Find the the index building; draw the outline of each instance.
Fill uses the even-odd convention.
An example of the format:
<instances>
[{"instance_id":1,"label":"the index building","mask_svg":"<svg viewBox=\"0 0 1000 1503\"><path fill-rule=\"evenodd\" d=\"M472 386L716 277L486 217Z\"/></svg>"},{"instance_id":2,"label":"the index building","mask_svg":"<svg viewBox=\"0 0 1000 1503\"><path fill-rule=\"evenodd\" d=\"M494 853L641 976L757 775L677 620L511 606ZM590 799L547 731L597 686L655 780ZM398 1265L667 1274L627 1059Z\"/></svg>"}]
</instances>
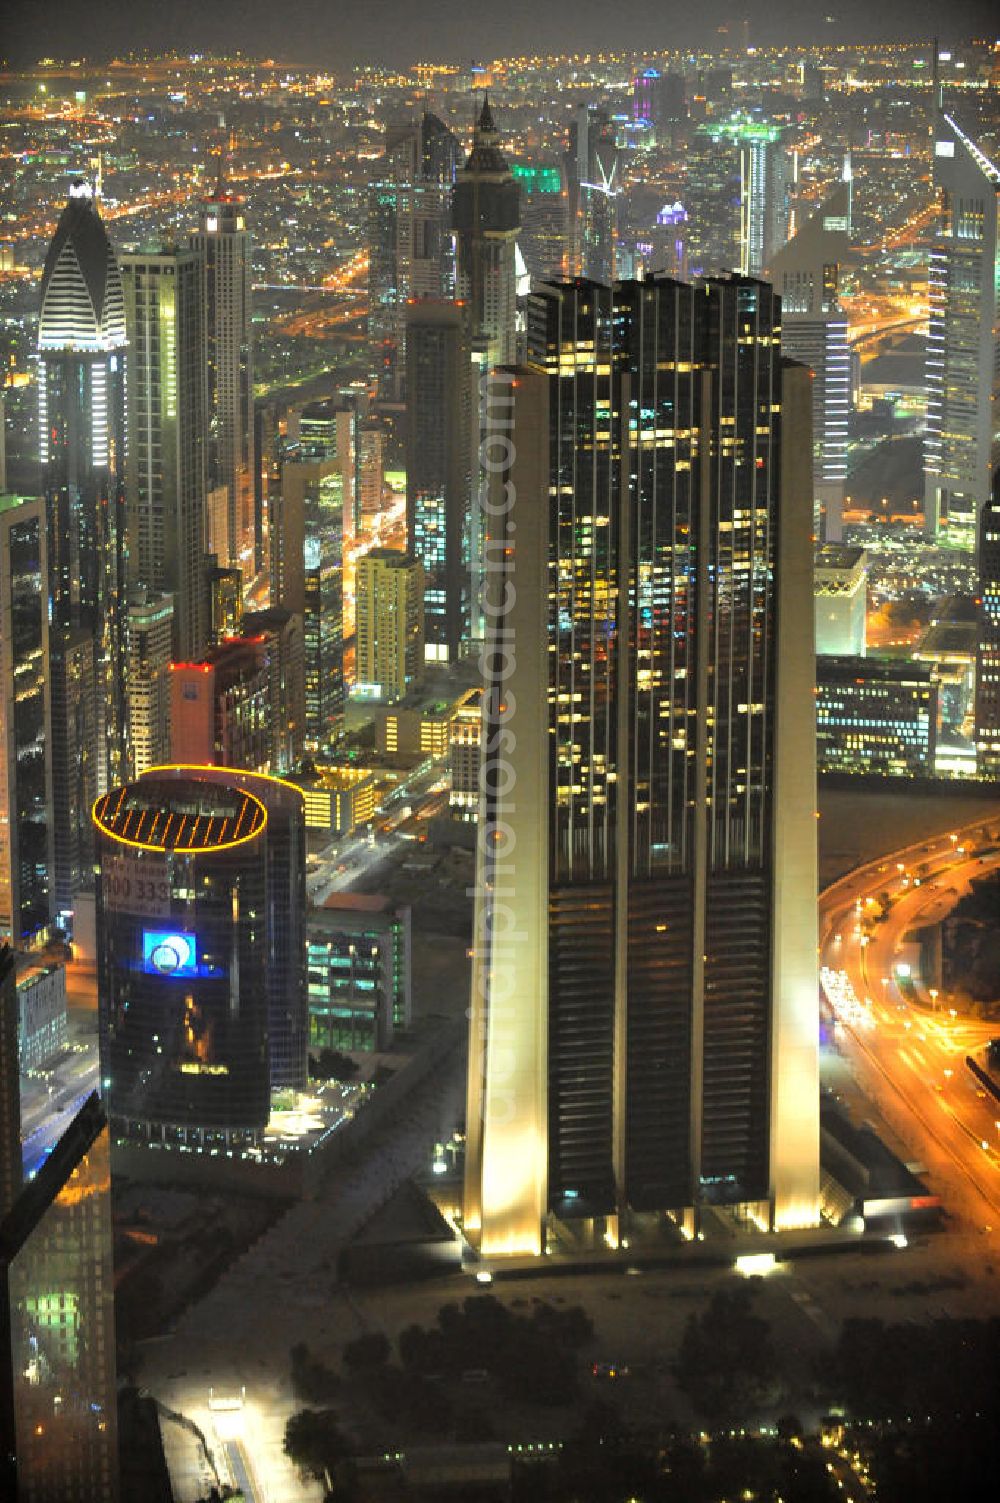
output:
<instances>
[{"instance_id":1,"label":"the index building","mask_svg":"<svg viewBox=\"0 0 1000 1503\"><path fill-rule=\"evenodd\" d=\"M190 235L190 247L200 255L207 354L207 484L216 501L210 508L209 548L224 566L239 566L248 578L260 564L256 553L259 541L254 506L254 426L252 336L251 244L244 199L226 190L220 181L216 191L201 204L198 230Z\"/></svg>"},{"instance_id":2,"label":"the index building","mask_svg":"<svg viewBox=\"0 0 1000 1503\"><path fill-rule=\"evenodd\" d=\"M671 1213L691 1233L707 1203L777 1229L815 1224L819 1216L815 774L809 377L804 368L781 364L778 300L767 285L738 276L691 286L656 277L604 287L584 280L543 289L529 299L529 366L493 376L512 396L514 461L491 491L486 658L467 1128L465 1227L486 1255L539 1252L563 1235L618 1245L650 1214Z\"/></svg>"}]
</instances>

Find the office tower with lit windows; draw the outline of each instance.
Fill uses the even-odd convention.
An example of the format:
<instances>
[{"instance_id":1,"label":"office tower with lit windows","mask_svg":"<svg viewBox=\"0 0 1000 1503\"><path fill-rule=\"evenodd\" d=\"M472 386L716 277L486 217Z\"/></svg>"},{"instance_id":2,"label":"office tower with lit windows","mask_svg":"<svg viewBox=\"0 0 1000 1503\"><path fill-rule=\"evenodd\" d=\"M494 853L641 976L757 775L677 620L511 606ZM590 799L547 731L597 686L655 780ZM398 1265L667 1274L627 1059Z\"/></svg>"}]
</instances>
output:
<instances>
[{"instance_id":1,"label":"office tower with lit windows","mask_svg":"<svg viewBox=\"0 0 1000 1503\"><path fill-rule=\"evenodd\" d=\"M412 554L390 549L373 549L356 562L356 674L358 683L366 685L379 696L390 701L401 699L422 677L424 664L424 607L425 577L423 563Z\"/></svg>"},{"instance_id":2,"label":"office tower with lit windows","mask_svg":"<svg viewBox=\"0 0 1000 1503\"><path fill-rule=\"evenodd\" d=\"M96 1094L89 1096L0 1221L0 1359L7 1370L0 1384L0 1494L29 1503L62 1503L71 1498L93 1503L118 1503L119 1487L109 1140L105 1116Z\"/></svg>"},{"instance_id":3,"label":"office tower with lit windows","mask_svg":"<svg viewBox=\"0 0 1000 1503\"><path fill-rule=\"evenodd\" d=\"M463 305L421 300L407 309L407 420L406 431L407 535L410 547L424 567L424 646L428 661L456 661L470 632L471 567L470 550L473 426L476 409L467 311Z\"/></svg>"},{"instance_id":4,"label":"office tower with lit windows","mask_svg":"<svg viewBox=\"0 0 1000 1503\"><path fill-rule=\"evenodd\" d=\"M302 746L307 753L329 755L343 728L345 707L343 589L344 517L344 476L337 458L305 458L305 442L296 450L303 458L284 457L280 466L271 531L272 565L272 596L301 622L304 686Z\"/></svg>"},{"instance_id":5,"label":"office tower with lit windows","mask_svg":"<svg viewBox=\"0 0 1000 1503\"><path fill-rule=\"evenodd\" d=\"M166 767L110 792L95 805L101 1065L113 1141L140 1146L151 1144L239 1154L260 1143L269 1116L271 1087L305 1084L306 1018L304 924L305 898L305 843L301 793L290 785L239 770Z\"/></svg>"},{"instance_id":6,"label":"office tower with lit windows","mask_svg":"<svg viewBox=\"0 0 1000 1503\"><path fill-rule=\"evenodd\" d=\"M736 115L726 119L712 120L700 128L688 156L688 207L692 221L692 265L711 273L737 268L745 275L759 276L768 268L775 253L784 245L788 233L787 162L781 128L758 118Z\"/></svg>"},{"instance_id":7,"label":"office tower with lit windows","mask_svg":"<svg viewBox=\"0 0 1000 1503\"><path fill-rule=\"evenodd\" d=\"M388 133L384 154L369 194L368 221L369 249L369 337L377 358L379 397L397 401L403 396L405 377L405 309L410 297L448 298L454 295L455 269L449 218L451 192L462 157L460 143L437 116L426 112L418 124Z\"/></svg>"},{"instance_id":8,"label":"office tower with lit windows","mask_svg":"<svg viewBox=\"0 0 1000 1503\"><path fill-rule=\"evenodd\" d=\"M359 505L358 442L359 404L354 393L336 399L311 402L297 412L289 413L287 439L283 458L290 458L298 462L335 461L341 480L344 540L349 543L355 540L360 526Z\"/></svg>"},{"instance_id":9,"label":"office tower with lit windows","mask_svg":"<svg viewBox=\"0 0 1000 1503\"><path fill-rule=\"evenodd\" d=\"M102 710L81 724L75 714L72 683L52 667L53 768L56 827L81 831L89 814L74 801L87 793L74 776L56 786L60 768L86 762L98 790L117 778L127 761L126 651L125 426L126 324L121 274L89 184L76 181L49 247L42 276L38 343L40 456L47 513L51 652L89 675ZM55 882L58 914L72 907L73 884L90 879L86 860L68 853L57 836ZM79 661L85 637L90 641L90 670ZM60 739L83 729L90 739L85 743ZM70 697L65 703L57 699L64 686Z\"/></svg>"},{"instance_id":10,"label":"office tower with lit windows","mask_svg":"<svg viewBox=\"0 0 1000 1503\"><path fill-rule=\"evenodd\" d=\"M977 544L980 511L989 503L992 472L1000 454L997 435L1000 428L1000 169L948 112L936 115L934 135L934 184L938 194L938 222L930 259L930 317L926 361L927 419L924 452L925 482L925 526L933 536L946 528L948 538L972 552Z\"/></svg>"},{"instance_id":11,"label":"office tower with lit windows","mask_svg":"<svg viewBox=\"0 0 1000 1503\"><path fill-rule=\"evenodd\" d=\"M816 707L818 767L824 773L838 772L865 776L930 777L934 775L938 713L938 686L931 664L870 658L822 656L817 663Z\"/></svg>"},{"instance_id":12,"label":"office tower with lit windows","mask_svg":"<svg viewBox=\"0 0 1000 1503\"><path fill-rule=\"evenodd\" d=\"M175 603L171 594L148 597L140 587L136 592L128 610L128 698L131 734L131 758L133 775L139 776L148 768L168 760L170 743L170 664L173 658L172 644Z\"/></svg>"},{"instance_id":13,"label":"office tower with lit windows","mask_svg":"<svg viewBox=\"0 0 1000 1503\"><path fill-rule=\"evenodd\" d=\"M305 541L305 603L303 629L305 715L304 748L307 753L331 756L343 732L346 696L344 674L342 534L331 526L309 531Z\"/></svg>"},{"instance_id":14,"label":"office tower with lit windows","mask_svg":"<svg viewBox=\"0 0 1000 1503\"><path fill-rule=\"evenodd\" d=\"M978 567L979 571L975 719L977 773L979 777L1000 780L1000 467L994 472L991 496L981 510Z\"/></svg>"},{"instance_id":15,"label":"office tower with lit windows","mask_svg":"<svg viewBox=\"0 0 1000 1503\"><path fill-rule=\"evenodd\" d=\"M688 218L688 258L692 274L715 275L734 269L740 264L739 229L740 176L738 157L725 144L722 148L706 126L692 132L684 158L686 176L683 198Z\"/></svg>"},{"instance_id":16,"label":"office tower with lit windows","mask_svg":"<svg viewBox=\"0 0 1000 1503\"><path fill-rule=\"evenodd\" d=\"M840 271L850 247L851 183L849 179L840 183L798 233L771 257L769 276L781 298L783 354L813 369L813 472L816 534L839 542L847 471L847 448L850 405L850 356L847 318L840 301Z\"/></svg>"},{"instance_id":17,"label":"office tower with lit windows","mask_svg":"<svg viewBox=\"0 0 1000 1503\"><path fill-rule=\"evenodd\" d=\"M221 178L215 192L201 203L198 230L189 236L190 248L200 256L207 360L206 407L208 492L222 492L214 506L209 500L208 551L215 553L222 565L240 567L248 580L259 566L255 520L251 238L247 225L245 200L225 190Z\"/></svg>"},{"instance_id":18,"label":"office tower with lit windows","mask_svg":"<svg viewBox=\"0 0 1000 1503\"><path fill-rule=\"evenodd\" d=\"M468 305L473 352L485 368L516 359L517 242L520 226L520 188L501 150L488 98L484 99L475 127L473 149L456 177L452 202L452 219L457 253L456 280L458 295Z\"/></svg>"},{"instance_id":19,"label":"office tower with lit windows","mask_svg":"<svg viewBox=\"0 0 1000 1503\"><path fill-rule=\"evenodd\" d=\"M50 692L52 735L52 904L56 921L64 929L72 926L75 895L92 884L93 848L90 810L101 786L98 774L98 715L104 704L97 691L92 634L85 629L57 630L50 627Z\"/></svg>"},{"instance_id":20,"label":"office tower with lit windows","mask_svg":"<svg viewBox=\"0 0 1000 1503\"><path fill-rule=\"evenodd\" d=\"M224 638L197 662L175 662L170 665L170 741L173 762L207 764L285 774L301 760L304 722L304 675L302 617L278 606L260 612L244 614L242 634Z\"/></svg>"},{"instance_id":21,"label":"office tower with lit windows","mask_svg":"<svg viewBox=\"0 0 1000 1503\"><path fill-rule=\"evenodd\" d=\"M192 775L200 782L247 792L260 802L267 812L266 876L268 897L265 918L268 946L266 972L268 1019L268 1066L271 1089L304 1089L307 1078L307 1037L308 1025L305 971L305 922L306 912L305 875L306 836L303 792L287 780L249 769L213 767L166 767L153 770L148 776L186 784Z\"/></svg>"},{"instance_id":22,"label":"office tower with lit windows","mask_svg":"<svg viewBox=\"0 0 1000 1503\"><path fill-rule=\"evenodd\" d=\"M0 494L0 709L0 936L16 946L30 942L51 921L52 819L50 682L46 519L44 501Z\"/></svg>"},{"instance_id":23,"label":"office tower with lit windows","mask_svg":"<svg viewBox=\"0 0 1000 1503\"><path fill-rule=\"evenodd\" d=\"M528 367L491 378L513 400L513 461L491 490L482 780L472 989L464 1226L486 1255L541 1252L556 1222L613 1245L641 1230L644 1213L670 1213L693 1235L706 1203L781 1229L816 1224L819 1213L815 766L809 375L781 359L777 300L769 286L738 277L691 286L657 277L607 288L583 281L542 289L530 298Z\"/></svg>"},{"instance_id":24,"label":"office tower with lit windows","mask_svg":"<svg viewBox=\"0 0 1000 1503\"><path fill-rule=\"evenodd\" d=\"M181 658L196 656L207 644L208 628L205 616L206 447L207 439L205 291L202 257L192 250L173 249L121 258L130 353L127 384L128 430L126 496L130 581L152 595L173 595L174 654Z\"/></svg>"},{"instance_id":25,"label":"office tower with lit windows","mask_svg":"<svg viewBox=\"0 0 1000 1503\"><path fill-rule=\"evenodd\" d=\"M210 643L215 646L228 637L239 635L242 627L243 608L242 575L241 570L219 567L214 555L208 555L207 562L206 595Z\"/></svg>"},{"instance_id":26,"label":"office tower with lit windows","mask_svg":"<svg viewBox=\"0 0 1000 1503\"><path fill-rule=\"evenodd\" d=\"M655 124L660 112L659 105L659 97L661 77L660 71L650 66L634 77L632 82L633 96L632 115L633 119Z\"/></svg>"},{"instance_id":27,"label":"office tower with lit windows","mask_svg":"<svg viewBox=\"0 0 1000 1503\"><path fill-rule=\"evenodd\" d=\"M323 905L310 908L306 935L309 988L309 1042L312 1049L380 1051L391 1047L395 1031L411 1026L411 912L408 905L394 906L384 895L334 891Z\"/></svg>"},{"instance_id":28,"label":"office tower with lit windows","mask_svg":"<svg viewBox=\"0 0 1000 1503\"><path fill-rule=\"evenodd\" d=\"M14 955L8 943L1 943L0 948L0 1224L8 1213L20 1190L23 1176L22 1163L19 1076L18 1003L16 991L16 967Z\"/></svg>"}]
</instances>

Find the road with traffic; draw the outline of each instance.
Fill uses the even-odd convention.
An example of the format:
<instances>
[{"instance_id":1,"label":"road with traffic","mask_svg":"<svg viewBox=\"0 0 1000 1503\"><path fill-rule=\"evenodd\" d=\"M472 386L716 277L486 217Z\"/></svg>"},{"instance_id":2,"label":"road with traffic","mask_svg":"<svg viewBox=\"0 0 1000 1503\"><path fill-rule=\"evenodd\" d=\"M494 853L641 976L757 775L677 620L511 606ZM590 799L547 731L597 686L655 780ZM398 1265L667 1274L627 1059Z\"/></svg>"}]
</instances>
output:
<instances>
[{"instance_id":1,"label":"road with traffic","mask_svg":"<svg viewBox=\"0 0 1000 1503\"><path fill-rule=\"evenodd\" d=\"M877 1101L914 1158L925 1165L947 1208L991 1239L1000 1241L1000 1112L964 1065L966 1056L981 1051L1000 1025L961 1015L951 996L925 985L914 966L907 936L947 914L974 879L1000 867L1000 853L991 837L982 842L983 820L973 826L908 848L851 872L827 889L820 901L820 961L829 978L827 990L839 993L835 1037L865 1094Z\"/></svg>"}]
</instances>

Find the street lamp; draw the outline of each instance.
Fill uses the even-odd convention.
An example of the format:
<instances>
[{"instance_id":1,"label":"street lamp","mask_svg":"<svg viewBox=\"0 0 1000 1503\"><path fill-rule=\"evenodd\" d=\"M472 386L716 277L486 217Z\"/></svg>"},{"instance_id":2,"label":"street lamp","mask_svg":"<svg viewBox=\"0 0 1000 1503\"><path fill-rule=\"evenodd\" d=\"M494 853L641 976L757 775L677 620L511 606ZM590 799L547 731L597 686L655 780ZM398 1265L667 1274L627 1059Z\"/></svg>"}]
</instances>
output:
<instances>
[{"instance_id":1,"label":"street lamp","mask_svg":"<svg viewBox=\"0 0 1000 1503\"><path fill-rule=\"evenodd\" d=\"M932 1002L932 1006L936 1012L937 1006L937 999L939 995L938 989L934 988L929 988L929 995Z\"/></svg>"}]
</instances>

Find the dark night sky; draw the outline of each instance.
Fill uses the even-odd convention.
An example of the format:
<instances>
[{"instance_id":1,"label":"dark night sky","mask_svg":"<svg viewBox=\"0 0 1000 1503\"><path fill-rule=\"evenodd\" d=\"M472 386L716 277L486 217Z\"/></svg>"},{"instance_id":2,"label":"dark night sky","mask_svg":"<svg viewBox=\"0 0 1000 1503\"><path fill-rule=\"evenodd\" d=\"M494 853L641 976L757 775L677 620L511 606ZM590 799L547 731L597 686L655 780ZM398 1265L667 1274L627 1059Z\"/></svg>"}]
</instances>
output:
<instances>
[{"instance_id":1,"label":"dark night sky","mask_svg":"<svg viewBox=\"0 0 1000 1503\"><path fill-rule=\"evenodd\" d=\"M602 0L491 0L485 4L467 0L5 0L0 0L0 55L18 65L45 55L105 57L126 49L232 50L333 67L376 61L403 63L417 59L463 60L529 51L559 51L607 48L652 49L709 41L720 22L737 23L747 13L755 41L904 40L929 37L939 28L943 43L1000 30L996 6L983 0L875 0L748 0L734 5L718 0L627 0L623 6Z\"/></svg>"}]
</instances>

